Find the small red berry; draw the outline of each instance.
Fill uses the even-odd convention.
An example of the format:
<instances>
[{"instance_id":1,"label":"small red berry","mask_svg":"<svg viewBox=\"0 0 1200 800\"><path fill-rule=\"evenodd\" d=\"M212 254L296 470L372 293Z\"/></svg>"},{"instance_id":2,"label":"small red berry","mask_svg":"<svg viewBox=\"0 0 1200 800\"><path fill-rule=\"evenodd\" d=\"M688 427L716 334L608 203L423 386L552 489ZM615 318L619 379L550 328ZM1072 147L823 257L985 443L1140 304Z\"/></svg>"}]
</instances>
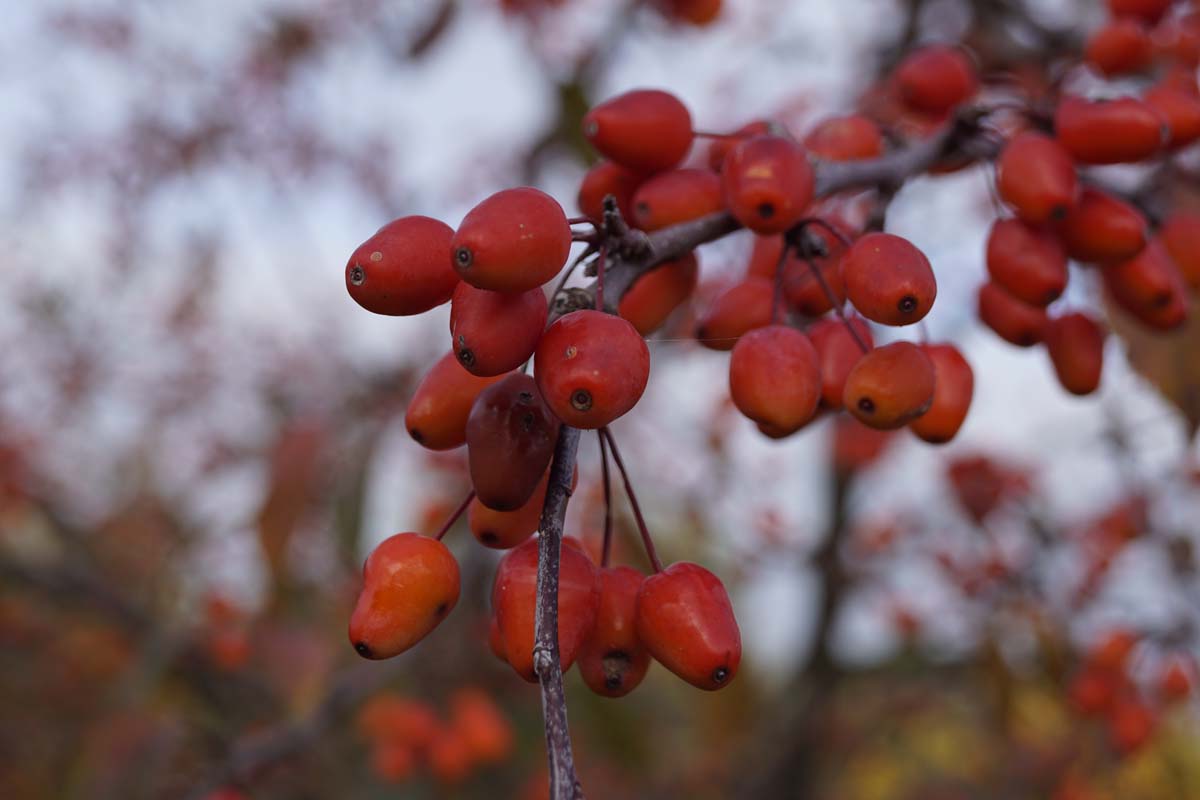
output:
<instances>
[{"instance_id":1,"label":"small red berry","mask_svg":"<svg viewBox=\"0 0 1200 800\"><path fill-rule=\"evenodd\" d=\"M562 208L554 198L534 188L522 187L497 192L476 205L462 221L451 242L454 267L462 279L476 288L500 292L514 293L532 290L553 279L567 262L572 241L571 230Z\"/></svg>"},{"instance_id":2,"label":"small red berry","mask_svg":"<svg viewBox=\"0 0 1200 800\"><path fill-rule=\"evenodd\" d=\"M934 115L942 115L971 98L978 89L978 75L973 62L963 51L955 47L934 44L926 46L914 51L904 58L896 68L895 76L901 97L906 105L915 110Z\"/></svg>"},{"instance_id":3,"label":"small red berry","mask_svg":"<svg viewBox=\"0 0 1200 800\"><path fill-rule=\"evenodd\" d=\"M759 234L781 233L791 227L801 218L813 199L815 174L804 148L787 137L765 135L742 140L733 146L725 159L721 175L724 203L739 222Z\"/></svg>"},{"instance_id":4,"label":"small red berry","mask_svg":"<svg viewBox=\"0 0 1200 800\"><path fill-rule=\"evenodd\" d=\"M1076 261L1099 263L1119 261L1131 258L1141 251L1147 240L1146 221L1142 214L1129 204L1093 187L1084 187L1077 202L1057 225L1056 230L1069 256Z\"/></svg>"},{"instance_id":5,"label":"small red berry","mask_svg":"<svg viewBox=\"0 0 1200 800\"><path fill-rule=\"evenodd\" d=\"M529 682L537 682L533 654L536 611L538 540L530 539L506 553L497 567L492 593L492 603L508 662L519 675ZM600 583L598 571L586 554L564 542L560 549L558 607L558 640L560 661L564 673L574 663L593 629L600 600Z\"/></svg>"},{"instance_id":6,"label":"small red berry","mask_svg":"<svg viewBox=\"0 0 1200 800\"><path fill-rule=\"evenodd\" d=\"M772 281L762 278L749 278L721 292L697 321L696 338L703 346L716 350L731 350L740 336L751 330L770 324L774 299L774 286Z\"/></svg>"},{"instance_id":7,"label":"small red berry","mask_svg":"<svg viewBox=\"0 0 1200 800\"><path fill-rule=\"evenodd\" d=\"M721 190L721 178L714 172L703 169L686 168L662 172L648 179L639 186L632 199L633 223L639 228L648 232L684 222L717 212L724 208Z\"/></svg>"},{"instance_id":8,"label":"small red berry","mask_svg":"<svg viewBox=\"0 0 1200 800\"><path fill-rule=\"evenodd\" d=\"M729 376L731 398L742 414L779 432L794 432L813 419L821 394L821 377L816 351L808 338L801 332L785 325L770 325L747 333L740 338L731 354Z\"/></svg>"},{"instance_id":9,"label":"small red berry","mask_svg":"<svg viewBox=\"0 0 1200 800\"><path fill-rule=\"evenodd\" d=\"M1022 302L994 283L988 282L981 286L978 296L978 314L982 322L1008 343L1023 347L1030 347L1042 341L1047 319L1046 313L1042 308Z\"/></svg>"},{"instance_id":10,"label":"small red berry","mask_svg":"<svg viewBox=\"0 0 1200 800\"><path fill-rule=\"evenodd\" d=\"M584 135L599 152L614 162L638 172L650 173L673 168L681 162L691 148L693 137L691 116L685 105L673 95L659 90L642 89L628 92L610 99L596 106L587 113L583 120Z\"/></svg>"},{"instance_id":11,"label":"small red berry","mask_svg":"<svg viewBox=\"0 0 1200 800\"><path fill-rule=\"evenodd\" d=\"M586 685L597 694L614 698L626 695L639 685L649 668L650 654L638 638L636 624L637 597L644 579L643 574L627 566L600 569L601 591L595 626L578 660L580 672Z\"/></svg>"},{"instance_id":12,"label":"small red berry","mask_svg":"<svg viewBox=\"0 0 1200 800\"><path fill-rule=\"evenodd\" d=\"M832 161L846 161L875 158L883 153L883 138L878 125L867 117L856 114L828 118L820 122L805 138L804 143L809 152L816 157Z\"/></svg>"},{"instance_id":13,"label":"small red berry","mask_svg":"<svg viewBox=\"0 0 1200 800\"><path fill-rule=\"evenodd\" d=\"M937 295L936 279L928 260L921 251L904 238L889 233L873 232L858 239L842 259L841 266L848 299L863 316L882 324L902 326L915 323L927 315Z\"/></svg>"},{"instance_id":14,"label":"small red berry","mask_svg":"<svg viewBox=\"0 0 1200 800\"><path fill-rule=\"evenodd\" d=\"M1039 224L1064 218L1075 201L1078 193L1076 172L1070 154L1054 139L1041 133L1028 131L1017 135L1005 145L996 163L997 189L1004 201L1010 205L1021 219L1032 224Z\"/></svg>"},{"instance_id":15,"label":"small red berry","mask_svg":"<svg viewBox=\"0 0 1200 800\"><path fill-rule=\"evenodd\" d=\"M972 401L974 385L973 371L969 363L957 348L949 344L922 344L921 348L934 367L935 385L933 400L928 410L909 424L909 428L921 439L932 444L948 443L955 436L965 420Z\"/></svg>"},{"instance_id":16,"label":"small red berry","mask_svg":"<svg viewBox=\"0 0 1200 800\"><path fill-rule=\"evenodd\" d=\"M349 638L356 651L365 658L376 659L390 658L410 648L427 635L447 616L457 603L460 589L459 564L440 541L415 533L401 533L390 537L378 545L364 563L364 585L350 620Z\"/></svg>"},{"instance_id":17,"label":"small red berry","mask_svg":"<svg viewBox=\"0 0 1200 800\"><path fill-rule=\"evenodd\" d=\"M450 312L450 326L453 352L462 366L475 375L486 376L502 374L521 366L532 355L543 333L549 309L543 292L539 287L516 293L503 293L480 289L464 282L455 290Z\"/></svg>"},{"instance_id":18,"label":"small red berry","mask_svg":"<svg viewBox=\"0 0 1200 800\"><path fill-rule=\"evenodd\" d=\"M577 428L591 429L604 427L633 408L643 393L648 381L650 361L648 349L642 337L628 321L620 317L592 310L579 310L563 316L547 329L536 349L534 365L535 377L547 405L564 423Z\"/></svg>"},{"instance_id":19,"label":"small red berry","mask_svg":"<svg viewBox=\"0 0 1200 800\"><path fill-rule=\"evenodd\" d=\"M578 207L584 215L597 222L603 219L603 201L606 196L612 194L616 200L618 209L626 220L632 220L633 196L644 179L641 175L610 161L601 161L587 171L581 182L578 195Z\"/></svg>"},{"instance_id":20,"label":"small red berry","mask_svg":"<svg viewBox=\"0 0 1200 800\"><path fill-rule=\"evenodd\" d=\"M1061 296L1067 284L1068 277L1067 256L1062 246L1053 234L1015 219L998 219L993 224L988 239L986 253L986 263L990 278L1015 297L1031 305L1046 306Z\"/></svg>"},{"instance_id":21,"label":"small red berry","mask_svg":"<svg viewBox=\"0 0 1200 800\"><path fill-rule=\"evenodd\" d=\"M1107 164L1137 162L1150 157L1162 148L1169 136L1165 120L1155 109L1137 98L1125 97L1109 100L1091 101L1080 97L1068 96L1060 101L1054 116L1054 127L1057 138L1078 162L1086 164Z\"/></svg>"},{"instance_id":22,"label":"small red berry","mask_svg":"<svg viewBox=\"0 0 1200 800\"><path fill-rule=\"evenodd\" d=\"M852 369L864 353L848 326L852 327L869 351L874 345L869 325L862 318L851 318L846 325L838 318L826 318L814 322L808 330L808 335L817 353L822 382L821 395L821 407L839 411L843 406L843 398L846 379Z\"/></svg>"},{"instance_id":23,"label":"small red berry","mask_svg":"<svg viewBox=\"0 0 1200 800\"><path fill-rule=\"evenodd\" d=\"M1044 342L1060 384L1068 391L1077 395L1088 395L1099 387L1102 372L1105 331L1096 321L1086 314L1076 312L1049 319L1044 331Z\"/></svg>"},{"instance_id":24,"label":"small red berry","mask_svg":"<svg viewBox=\"0 0 1200 800\"><path fill-rule=\"evenodd\" d=\"M359 305L374 313L399 316L420 314L448 301L459 280L450 263L452 228L439 221L425 216L409 216L392 221L382 227L355 250L347 263L345 280L348 292Z\"/></svg>"},{"instance_id":25,"label":"small red berry","mask_svg":"<svg viewBox=\"0 0 1200 800\"><path fill-rule=\"evenodd\" d=\"M859 359L846 378L843 397L844 406L858 419L866 425L883 430L897 429L923 414L930 408L934 398L935 386L934 364L920 347L909 342L897 341L871 351Z\"/></svg>"},{"instance_id":26,"label":"small red berry","mask_svg":"<svg viewBox=\"0 0 1200 800\"><path fill-rule=\"evenodd\" d=\"M698 262L695 253L689 253L681 258L660 264L638 278L623 294L618 305L618 312L620 316L630 321L641 335L646 336L660 327L675 309L679 307L694 291L698 278Z\"/></svg>"},{"instance_id":27,"label":"small red berry","mask_svg":"<svg viewBox=\"0 0 1200 800\"><path fill-rule=\"evenodd\" d=\"M740 632L725 587L713 573L694 563L680 562L646 578L637 597L637 636L654 658L679 677L701 689L715 690L727 685L736 675L741 657Z\"/></svg>"},{"instance_id":28,"label":"small red berry","mask_svg":"<svg viewBox=\"0 0 1200 800\"><path fill-rule=\"evenodd\" d=\"M545 474L554 451L560 424L544 403L533 378L521 373L513 373L484 390L473 405L466 427L469 472L476 496L483 505L499 511L516 511L531 498Z\"/></svg>"},{"instance_id":29,"label":"small red berry","mask_svg":"<svg viewBox=\"0 0 1200 800\"><path fill-rule=\"evenodd\" d=\"M408 406L405 417L405 427L414 441L431 450L445 450L457 447L466 442L466 425L472 407L479 394L503 376L478 377L466 371L458 362L453 353L448 353L438 360L417 386Z\"/></svg>"}]
</instances>

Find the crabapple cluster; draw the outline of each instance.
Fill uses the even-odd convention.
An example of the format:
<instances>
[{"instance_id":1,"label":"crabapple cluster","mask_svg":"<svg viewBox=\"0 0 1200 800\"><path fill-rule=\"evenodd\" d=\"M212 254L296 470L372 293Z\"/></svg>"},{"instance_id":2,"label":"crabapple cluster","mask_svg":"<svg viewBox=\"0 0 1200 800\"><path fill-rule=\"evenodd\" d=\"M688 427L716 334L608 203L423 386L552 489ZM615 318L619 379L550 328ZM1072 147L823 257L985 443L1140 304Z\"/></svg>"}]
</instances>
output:
<instances>
[{"instance_id":1,"label":"crabapple cluster","mask_svg":"<svg viewBox=\"0 0 1200 800\"><path fill-rule=\"evenodd\" d=\"M636 407L649 381L651 361L645 338L668 324L698 291L701 270L695 247L743 227L754 237L744 268L694 315L692 331L700 346L729 353L729 391L733 405L769 438L789 437L827 414L882 432L905 428L932 445L953 440L969 412L975 385L972 367L953 343L895 338L928 316L939 294L934 264L913 242L884 230L887 204L906 179L994 160L995 188L1006 209L991 227L983 257L989 278L978 291L978 317L999 336L1016 346L1044 345L1062 387L1075 394L1091 394L1100 384L1106 330L1093 312L1050 308L1062 297L1074 268L1098 275L1111 302L1153 330L1174 329L1188 316L1187 284L1200 287L1200 216L1180 212L1149 218L1136 199L1104 185L1092 166L1137 162L1170 152L1200 137L1200 96L1193 73L1200 60L1200 25L1191 17L1171 16L1174 46L1144 46L1148 26L1169 24L1151 0L1111 0L1112 22L1088 44L1087 61L1107 77L1162 68L1163 78L1138 95L1099 99L1068 94L988 103L993 91L964 48L930 44L910 52L858 111L820 121L800 139L772 120L753 120L730 133L697 132L688 107L668 91L632 90L594 106L582 119L583 134L600 156L578 185L578 218L537 188L498 191L475 206L455 229L427 217L407 216L387 224L354 251L346 266L347 290L369 312L414 315L450 302L450 347L415 390L404 421L414 441L436 451L465 446L473 492L460 510L480 545L507 551L497 566L492 593L491 650L526 680L537 681L534 652L540 569L537 540L557 444L566 428L597 430L606 473L609 450L630 487L609 425ZM727 686L740 665L740 637L727 594L717 576L693 562L661 567L634 502L653 575L608 563L607 531L599 565L577 539L564 537L558 569L558 648L563 670L578 662L586 684L600 695L621 696L636 688L653 659L698 688ZM363 592L349 624L352 644L366 658L387 658L410 648L443 620L459 599L458 565L440 540L458 514L434 538L405 532L386 539L366 561ZM580 264L595 280L585 289L562 288ZM585 246L567 269L574 245Z\"/></svg>"}]
</instances>

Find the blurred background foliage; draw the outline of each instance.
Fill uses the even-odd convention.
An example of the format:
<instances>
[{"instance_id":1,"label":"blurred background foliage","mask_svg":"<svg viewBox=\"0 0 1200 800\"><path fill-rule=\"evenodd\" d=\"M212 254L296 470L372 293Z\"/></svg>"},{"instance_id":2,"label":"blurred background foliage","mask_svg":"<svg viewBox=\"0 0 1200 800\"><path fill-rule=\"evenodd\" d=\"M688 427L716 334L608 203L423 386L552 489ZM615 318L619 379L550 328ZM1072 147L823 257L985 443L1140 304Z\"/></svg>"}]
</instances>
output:
<instances>
[{"instance_id":1,"label":"blurred background foliage","mask_svg":"<svg viewBox=\"0 0 1200 800\"><path fill-rule=\"evenodd\" d=\"M504 185L539 183L568 201L589 158L577 124L588 105L620 86L680 81L719 128L768 112L796 127L855 101L910 43L937 34L967 41L986 67L1036 78L1057 48L1075 46L1095 15L1084 2L1019 5L1002 0L815 3L729 2L713 26L695 27L650 2L464 0L260 2L240 4L44 3L22 6L0 41L3 74L0 377L0 798L539 798L546 792L539 695L487 652L488 595L496 557L456 529L449 540L464 570L463 598L452 617L416 650L387 663L360 662L344 633L364 552L394 529L436 530L468 491L463 453L427 454L405 439L400 419L414 384L444 346L444 320L371 320L345 297L340 268L351 247L385 221L405 213L439 213L452 223L482 194ZM1113 318L1121 368L1099 402L1042 415L1011 358L977 344L975 367L1016 388L976 420L975 437L942 453L838 419L821 422L796 446L763 444L722 398L720 363L687 344L688 310L651 343L663 388L619 427L665 559L706 562L730 585L749 643L741 677L723 692L701 695L657 667L628 699L599 699L568 674L571 722L583 781L591 797L1020 798L1143 800L1200 797L1200 745L1195 706L1197 461L1191 442L1200 414L1196 324L1172 337L1148 336ZM572 531L594 548L603 511L592 442L571 510ZM947 291L938 334L971 340L969 303ZM644 566L625 504L620 504L617 560ZM950 189L986 211L985 182ZM933 201L917 199L900 219L935 219ZM1163 187L1175 204L1196 204L1194 185ZM734 245L705 254L716 265L744 258ZM1008 427L1004 413L1056 429Z\"/></svg>"}]
</instances>

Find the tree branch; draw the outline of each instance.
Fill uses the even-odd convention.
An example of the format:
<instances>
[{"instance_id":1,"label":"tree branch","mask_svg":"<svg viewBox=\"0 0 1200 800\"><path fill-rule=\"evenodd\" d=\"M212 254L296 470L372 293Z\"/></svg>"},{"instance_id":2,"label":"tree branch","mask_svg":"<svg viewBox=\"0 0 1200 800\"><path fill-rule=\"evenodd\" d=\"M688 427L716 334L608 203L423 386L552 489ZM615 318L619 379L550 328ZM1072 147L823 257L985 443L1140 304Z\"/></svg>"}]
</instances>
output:
<instances>
[{"instance_id":1,"label":"tree branch","mask_svg":"<svg viewBox=\"0 0 1200 800\"><path fill-rule=\"evenodd\" d=\"M584 795L574 767L558 643L558 608L559 568L565 513L570 494L580 433L578 429L563 425L560 430L551 467L546 496L539 525L539 542L534 657L534 666L541 688L549 768L550 800L583 800Z\"/></svg>"},{"instance_id":2,"label":"tree branch","mask_svg":"<svg viewBox=\"0 0 1200 800\"><path fill-rule=\"evenodd\" d=\"M822 198L846 190L877 187L884 191L893 191L911 177L925 172L936 163L951 156L960 156L973 159L993 157L997 145L987 137L978 122L988 112L983 109L968 109L929 137L875 159L842 162L820 161L816 164L815 197ZM623 294L642 274L665 262L680 258L700 245L714 241L740 229L741 225L729 212L719 212L647 234L621 226L624 230L614 230L607 220L604 227L608 237L609 259L606 264L604 301L606 310L614 313ZM595 284L582 291L594 302Z\"/></svg>"}]
</instances>

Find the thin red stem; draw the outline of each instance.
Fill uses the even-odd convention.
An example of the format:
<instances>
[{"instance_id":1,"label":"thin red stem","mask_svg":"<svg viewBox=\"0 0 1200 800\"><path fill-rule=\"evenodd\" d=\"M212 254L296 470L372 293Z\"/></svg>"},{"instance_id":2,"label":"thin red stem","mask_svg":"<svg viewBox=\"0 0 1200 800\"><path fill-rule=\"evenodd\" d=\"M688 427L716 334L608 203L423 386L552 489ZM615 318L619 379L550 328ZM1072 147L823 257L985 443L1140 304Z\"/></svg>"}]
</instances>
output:
<instances>
[{"instance_id":1,"label":"thin red stem","mask_svg":"<svg viewBox=\"0 0 1200 800\"><path fill-rule=\"evenodd\" d=\"M459 519L466 510L471 502L476 497L476 492L472 490L457 509L453 512L433 538L441 540Z\"/></svg>"},{"instance_id":2,"label":"thin red stem","mask_svg":"<svg viewBox=\"0 0 1200 800\"><path fill-rule=\"evenodd\" d=\"M821 272L812 259L805 258L806 263L815 279L819 284L828 302L830 302L836 314L853 338L863 353L866 354L870 349L846 316L841 302L834 293Z\"/></svg>"},{"instance_id":3,"label":"thin red stem","mask_svg":"<svg viewBox=\"0 0 1200 800\"><path fill-rule=\"evenodd\" d=\"M577 216L568 218L567 221L569 225L586 224L595 224L594 220L587 216Z\"/></svg>"},{"instance_id":4,"label":"thin red stem","mask_svg":"<svg viewBox=\"0 0 1200 800\"><path fill-rule=\"evenodd\" d=\"M611 480L608 456L608 449L603 431L597 431L600 450L604 500L605 506L603 534L601 553L601 567L607 567L610 561L613 527L611 487Z\"/></svg>"},{"instance_id":5,"label":"thin red stem","mask_svg":"<svg viewBox=\"0 0 1200 800\"><path fill-rule=\"evenodd\" d=\"M634 514L647 555L655 573L662 572L662 565L658 557L638 502L630 479L618 449L615 439L608 428L601 428L600 432L606 438L614 460L621 475L630 504Z\"/></svg>"}]
</instances>

